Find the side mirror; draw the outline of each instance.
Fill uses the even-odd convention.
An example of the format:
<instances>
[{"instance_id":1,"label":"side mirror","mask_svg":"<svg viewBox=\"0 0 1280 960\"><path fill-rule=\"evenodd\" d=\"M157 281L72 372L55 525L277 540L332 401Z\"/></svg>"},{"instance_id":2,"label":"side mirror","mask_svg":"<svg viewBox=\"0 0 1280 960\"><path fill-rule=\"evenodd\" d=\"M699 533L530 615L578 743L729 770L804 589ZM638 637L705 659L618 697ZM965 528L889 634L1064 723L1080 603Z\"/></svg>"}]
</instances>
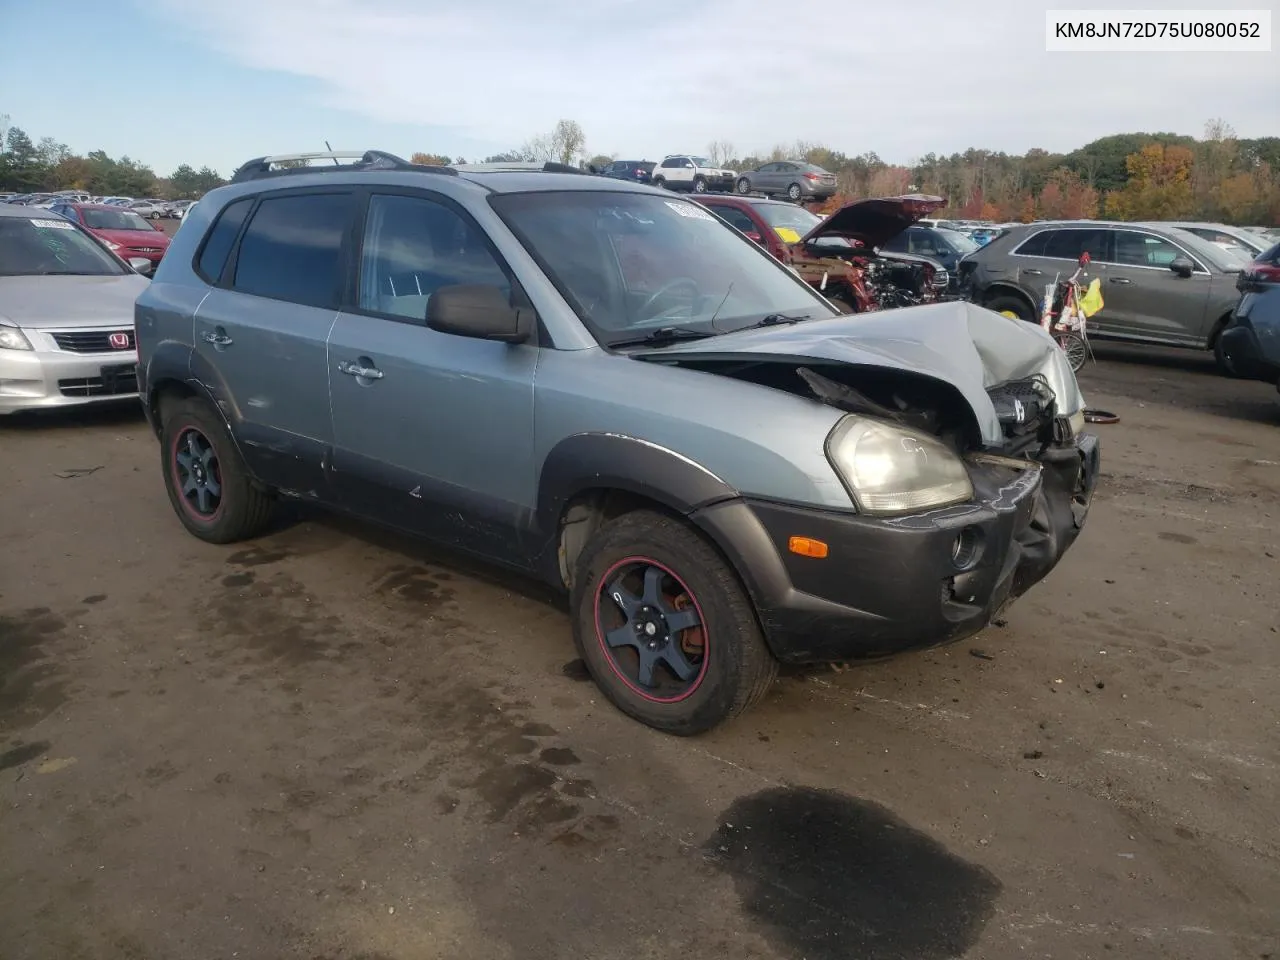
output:
<instances>
[{"instance_id":1,"label":"side mirror","mask_svg":"<svg viewBox=\"0 0 1280 960\"><path fill-rule=\"evenodd\" d=\"M154 270L154 266L151 260L145 258L133 257L127 261L130 267L136 272L145 276L150 276Z\"/></svg>"},{"instance_id":2,"label":"side mirror","mask_svg":"<svg viewBox=\"0 0 1280 960\"><path fill-rule=\"evenodd\" d=\"M760 233L753 231L743 233L747 238L755 243L763 245L764 243L764 238Z\"/></svg>"},{"instance_id":3,"label":"side mirror","mask_svg":"<svg viewBox=\"0 0 1280 960\"><path fill-rule=\"evenodd\" d=\"M1181 277L1188 278L1194 273L1194 264L1189 258L1183 257L1178 257L1169 263L1169 268Z\"/></svg>"},{"instance_id":4,"label":"side mirror","mask_svg":"<svg viewBox=\"0 0 1280 960\"><path fill-rule=\"evenodd\" d=\"M439 332L466 337L512 343L523 343L532 337L534 316L532 309L521 309L512 306L508 295L496 286L473 284L458 284L440 287L429 299L425 319L428 327Z\"/></svg>"}]
</instances>

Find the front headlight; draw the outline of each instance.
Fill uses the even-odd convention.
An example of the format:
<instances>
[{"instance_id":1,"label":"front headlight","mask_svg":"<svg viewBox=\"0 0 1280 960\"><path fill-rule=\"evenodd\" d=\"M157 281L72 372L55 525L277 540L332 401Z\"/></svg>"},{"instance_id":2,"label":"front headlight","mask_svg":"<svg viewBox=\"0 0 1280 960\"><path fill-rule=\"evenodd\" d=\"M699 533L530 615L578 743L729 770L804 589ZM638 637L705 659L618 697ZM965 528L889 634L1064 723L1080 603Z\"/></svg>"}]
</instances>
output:
<instances>
[{"instance_id":1,"label":"front headlight","mask_svg":"<svg viewBox=\"0 0 1280 960\"><path fill-rule=\"evenodd\" d=\"M944 506L968 500L973 496L972 484L964 464L957 455L933 437L879 421L846 415L833 429L826 443L827 456L845 484L859 509L867 514L894 514Z\"/></svg>"},{"instance_id":2,"label":"front headlight","mask_svg":"<svg viewBox=\"0 0 1280 960\"><path fill-rule=\"evenodd\" d=\"M0 349L23 350L32 350L32 346L21 330L7 325L0 324Z\"/></svg>"},{"instance_id":3,"label":"front headlight","mask_svg":"<svg viewBox=\"0 0 1280 960\"><path fill-rule=\"evenodd\" d=\"M102 243L110 250L114 252L120 250L120 244L115 243L104 238L99 238L101 243Z\"/></svg>"}]
</instances>

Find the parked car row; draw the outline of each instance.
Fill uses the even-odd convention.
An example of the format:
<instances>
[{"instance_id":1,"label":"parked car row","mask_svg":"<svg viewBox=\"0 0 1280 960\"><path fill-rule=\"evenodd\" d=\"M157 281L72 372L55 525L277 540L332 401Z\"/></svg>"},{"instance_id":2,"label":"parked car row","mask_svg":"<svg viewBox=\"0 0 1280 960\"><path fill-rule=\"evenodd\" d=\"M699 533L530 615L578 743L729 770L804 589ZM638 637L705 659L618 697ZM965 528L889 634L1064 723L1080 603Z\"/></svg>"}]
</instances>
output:
<instances>
[{"instance_id":1,"label":"parked car row","mask_svg":"<svg viewBox=\"0 0 1280 960\"><path fill-rule=\"evenodd\" d=\"M1046 288L1071 275L1086 253L1090 275L1100 280L1104 306L1088 320L1090 337L1213 350L1220 370L1231 372L1222 337L1240 298L1236 282L1253 257L1256 242L1239 230L1219 225L1194 223L1093 221L1073 220L1024 223L1005 229L986 245L965 255L958 267L962 286L977 303L1009 316L1038 322Z\"/></svg>"},{"instance_id":2,"label":"parked car row","mask_svg":"<svg viewBox=\"0 0 1280 960\"><path fill-rule=\"evenodd\" d=\"M186 211L196 201L190 200L167 201L155 198L139 199L109 196L95 197L83 192L64 191L55 193L27 194L16 194L0 199L4 203L48 209L56 205L76 203L89 203L121 207L143 217L154 220L163 218L180 219L185 216Z\"/></svg>"},{"instance_id":3,"label":"parked car row","mask_svg":"<svg viewBox=\"0 0 1280 960\"><path fill-rule=\"evenodd\" d=\"M672 190L699 194L734 192L743 195L784 196L794 202L827 200L837 192L837 181L835 175L814 164L801 160L778 161L767 163L753 170L739 173L716 165L706 158L693 154L666 155L660 162L621 160L591 171L612 178L650 184Z\"/></svg>"}]
</instances>

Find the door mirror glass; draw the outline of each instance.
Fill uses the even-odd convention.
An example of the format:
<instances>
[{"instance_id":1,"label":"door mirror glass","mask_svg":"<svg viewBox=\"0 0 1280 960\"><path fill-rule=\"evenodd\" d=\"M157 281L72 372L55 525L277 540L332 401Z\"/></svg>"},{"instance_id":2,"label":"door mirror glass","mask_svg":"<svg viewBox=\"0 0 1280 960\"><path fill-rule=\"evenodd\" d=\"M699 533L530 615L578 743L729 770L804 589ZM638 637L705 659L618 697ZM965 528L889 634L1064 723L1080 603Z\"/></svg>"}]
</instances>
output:
<instances>
[{"instance_id":1,"label":"door mirror glass","mask_svg":"<svg viewBox=\"0 0 1280 960\"><path fill-rule=\"evenodd\" d=\"M428 327L439 332L460 336L511 343L521 343L529 339L533 330L533 310L512 307L507 293L498 287L480 284L455 284L438 288L428 301L425 320Z\"/></svg>"},{"instance_id":2,"label":"door mirror glass","mask_svg":"<svg viewBox=\"0 0 1280 960\"><path fill-rule=\"evenodd\" d=\"M1190 277L1194 271L1194 264L1189 258L1180 256L1176 258L1169 263L1169 268L1178 275L1185 278Z\"/></svg>"}]
</instances>

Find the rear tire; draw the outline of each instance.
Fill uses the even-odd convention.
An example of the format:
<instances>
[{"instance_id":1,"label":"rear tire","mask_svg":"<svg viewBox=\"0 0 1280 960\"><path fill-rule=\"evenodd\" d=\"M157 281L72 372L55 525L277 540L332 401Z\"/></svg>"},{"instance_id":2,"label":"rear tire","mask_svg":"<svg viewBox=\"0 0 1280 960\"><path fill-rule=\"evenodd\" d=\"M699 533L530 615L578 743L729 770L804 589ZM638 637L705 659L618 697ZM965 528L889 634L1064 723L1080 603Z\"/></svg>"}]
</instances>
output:
<instances>
[{"instance_id":1,"label":"rear tire","mask_svg":"<svg viewBox=\"0 0 1280 960\"><path fill-rule=\"evenodd\" d=\"M652 185L660 189L666 189L666 182L665 178L661 176L658 176L651 179Z\"/></svg>"},{"instance_id":2,"label":"rear tire","mask_svg":"<svg viewBox=\"0 0 1280 960\"><path fill-rule=\"evenodd\" d=\"M740 714L764 696L777 673L777 664L767 647L751 601L733 569L707 540L678 518L643 509L623 515L604 526L590 539L577 561L571 599L574 641L578 651L600 690L624 713L655 729L684 736L702 733ZM682 616L678 623L693 624L665 631L666 616ZM649 682L644 683L646 656Z\"/></svg>"},{"instance_id":3,"label":"rear tire","mask_svg":"<svg viewBox=\"0 0 1280 960\"><path fill-rule=\"evenodd\" d=\"M224 544L252 538L263 531L271 521L275 500L253 480L223 422L206 404L194 398L167 401L162 407L161 448L162 467L167 492L175 513L189 532L206 542Z\"/></svg>"},{"instance_id":4,"label":"rear tire","mask_svg":"<svg viewBox=\"0 0 1280 960\"><path fill-rule=\"evenodd\" d=\"M1016 295L999 295L987 300L984 306L988 309L998 313L1006 311L1014 314L1018 319L1030 322L1038 322L1032 309L1026 301Z\"/></svg>"}]
</instances>

